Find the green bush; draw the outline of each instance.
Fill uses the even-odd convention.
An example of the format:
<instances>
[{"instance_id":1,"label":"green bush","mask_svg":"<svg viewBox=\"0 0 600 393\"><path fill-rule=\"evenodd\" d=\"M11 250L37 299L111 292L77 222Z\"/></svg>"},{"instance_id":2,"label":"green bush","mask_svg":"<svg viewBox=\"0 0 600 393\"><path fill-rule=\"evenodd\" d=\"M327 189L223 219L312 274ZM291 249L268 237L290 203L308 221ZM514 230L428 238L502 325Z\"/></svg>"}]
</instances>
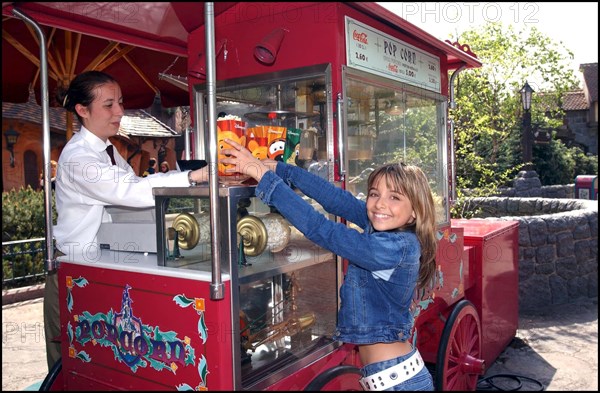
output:
<instances>
[{"instance_id":1,"label":"green bush","mask_svg":"<svg viewBox=\"0 0 600 393\"><path fill-rule=\"evenodd\" d=\"M534 145L534 167L540 179L542 185L555 185L572 184L577 175L598 175L598 156L587 156L579 147L568 147L557 140L551 140L549 144Z\"/></svg>"},{"instance_id":2,"label":"green bush","mask_svg":"<svg viewBox=\"0 0 600 393\"><path fill-rule=\"evenodd\" d=\"M598 175L598 155L593 155L585 154L578 148L577 151L574 155L575 165L575 176L582 175Z\"/></svg>"},{"instance_id":3,"label":"green bush","mask_svg":"<svg viewBox=\"0 0 600 393\"><path fill-rule=\"evenodd\" d=\"M7 242L45 237L46 231L44 201L44 191L37 191L29 187L2 193L2 239L3 243ZM43 277L34 278L36 274L44 273L45 241L40 241L33 243L16 244L2 247L3 281L3 288L27 285L40 281ZM53 196L52 200L53 222L56 223L56 210ZM17 281L9 281L15 278L22 278ZM4 285L5 281L9 284Z\"/></svg>"},{"instance_id":4,"label":"green bush","mask_svg":"<svg viewBox=\"0 0 600 393\"><path fill-rule=\"evenodd\" d=\"M36 238L45 236L46 229L45 224L44 199L44 190L37 191L28 186L27 187L2 193L2 240L3 242ZM56 223L56 209L53 195L52 199L53 223Z\"/></svg>"}]
</instances>

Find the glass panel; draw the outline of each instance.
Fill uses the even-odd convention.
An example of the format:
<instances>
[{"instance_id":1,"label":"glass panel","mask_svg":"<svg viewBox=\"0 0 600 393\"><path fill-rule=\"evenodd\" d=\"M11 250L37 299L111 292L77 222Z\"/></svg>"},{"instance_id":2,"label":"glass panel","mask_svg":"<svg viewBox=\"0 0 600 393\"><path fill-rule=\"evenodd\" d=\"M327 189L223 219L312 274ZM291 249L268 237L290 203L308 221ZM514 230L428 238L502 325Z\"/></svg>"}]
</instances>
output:
<instances>
[{"instance_id":1,"label":"glass panel","mask_svg":"<svg viewBox=\"0 0 600 393\"><path fill-rule=\"evenodd\" d=\"M237 186L232 188L222 187L222 191L231 191L229 198L222 198L221 207L222 244L227 245L230 241L233 251L223 254L222 273L229 273L229 260L231 256L231 267L238 267L237 274L240 283L246 283L328 261L333 261L332 254L309 241L281 215L273 208L266 205L254 196L254 187ZM155 188L157 202L164 206L164 214L159 215L159 224L163 228L160 250L164 250L161 255L164 260L164 266L210 272L212 234L211 233L208 187L204 186L179 190L172 188ZM186 192L198 196L169 196L170 191L180 194ZM317 211L326 214L320 205L311 201ZM233 188L240 192L235 193Z\"/></svg>"},{"instance_id":2,"label":"glass panel","mask_svg":"<svg viewBox=\"0 0 600 393\"><path fill-rule=\"evenodd\" d=\"M219 212L221 227L221 272L230 274L231 284L232 316L239 316L239 321L234 317L233 335L234 377L247 390L262 390L266 380L277 381L306 366L306 359L322 356L340 344L332 339L336 324L338 304L338 266L335 255L309 241L274 209L264 204L254 196L255 187L251 181L241 184L227 181L226 176L219 174ZM301 167L331 181L333 177L333 152L331 102L331 78L328 64L272 74L219 82L216 94L217 132L225 137L228 130L236 134L257 157L279 160ZM155 189L155 198L164 218L159 225L163 236L165 266L211 272L210 203L208 186L201 185L182 189ZM320 212L327 215L319 204L300 194ZM201 104L203 97L199 92L196 97ZM207 119L203 112L197 119ZM179 247L175 247L175 238L179 239ZM201 91L204 86L195 86Z\"/></svg>"},{"instance_id":3,"label":"glass panel","mask_svg":"<svg viewBox=\"0 0 600 393\"><path fill-rule=\"evenodd\" d=\"M437 220L440 224L448 222L449 216L447 205L447 175L444 163L446 159L445 118L445 98L438 94L382 78L354 71L346 73L346 108L348 152L347 188L359 198L366 199L368 175L377 167L383 164L393 162L403 162L421 167L427 175L433 192L437 210Z\"/></svg>"},{"instance_id":4,"label":"glass panel","mask_svg":"<svg viewBox=\"0 0 600 393\"><path fill-rule=\"evenodd\" d=\"M239 288L240 342L239 363L243 388L252 389L266 378L279 379L287 376L291 369L302 367L298 361L336 343L332 340L336 325L338 292L337 266L334 254L311 243L273 209L263 204L257 198L251 197L239 201L237 212L238 249L243 248L238 260L237 281ZM331 135L332 123L328 110L331 106L331 84L328 66L317 66L245 79L222 81L217 88L217 126L222 130L229 124L221 119L233 120L245 129L245 143L255 156L283 161L303 168L331 181L333 169L329 167L328 152L333 152ZM267 243L265 251L260 251L261 221L267 229ZM321 206L308 199L318 210L325 214Z\"/></svg>"},{"instance_id":5,"label":"glass panel","mask_svg":"<svg viewBox=\"0 0 600 393\"><path fill-rule=\"evenodd\" d=\"M268 376L272 377L280 369L318 350L336 344L332 338L335 329L337 313L337 266L334 255L309 241L277 212L254 197L254 186L232 186L220 188L222 234L221 243L228 252L222 253L221 273L231 273L232 288L239 287L239 294L232 294L234 315L239 312L239 366L243 385L248 387ZM208 187L200 186L187 188L155 188L155 198L164 213L158 221L165 238L158 247L164 247L164 266L207 272L211 271L211 244ZM321 206L314 203L314 208L326 215ZM297 364L291 367L303 367Z\"/></svg>"},{"instance_id":6,"label":"glass panel","mask_svg":"<svg viewBox=\"0 0 600 393\"><path fill-rule=\"evenodd\" d=\"M168 198L164 221L166 237L165 251L166 261L165 266L197 270L210 272L211 263L210 209L209 211L209 198Z\"/></svg>"},{"instance_id":7,"label":"glass panel","mask_svg":"<svg viewBox=\"0 0 600 393\"><path fill-rule=\"evenodd\" d=\"M245 127L245 144L257 157L274 159L300 166L329 180L333 171L328 165L328 152L333 150L333 143L331 135L332 122L328 109L331 105L331 89L330 72L328 64L281 72L276 74L222 81L218 82L216 111L218 115L217 126L229 127L226 122L220 123L221 118L237 121L240 127Z\"/></svg>"},{"instance_id":8,"label":"glass panel","mask_svg":"<svg viewBox=\"0 0 600 393\"><path fill-rule=\"evenodd\" d=\"M248 387L286 365L303 358L306 354L333 342L331 338L335 330L337 308L335 300L337 296L336 275L336 264L332 262L319 264L302 269L246 284L240 285L240 321L242 378L244 387Z\"/></svg>"}]
</instances>

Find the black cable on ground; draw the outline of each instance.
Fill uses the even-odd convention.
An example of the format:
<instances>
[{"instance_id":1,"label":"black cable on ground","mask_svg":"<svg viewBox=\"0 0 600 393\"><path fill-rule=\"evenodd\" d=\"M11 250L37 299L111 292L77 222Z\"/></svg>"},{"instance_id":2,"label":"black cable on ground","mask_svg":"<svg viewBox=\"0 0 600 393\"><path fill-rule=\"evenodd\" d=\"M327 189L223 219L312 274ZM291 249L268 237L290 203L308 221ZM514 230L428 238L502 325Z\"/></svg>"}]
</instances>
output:
<instances>
[{"instance_id":1,"label":"black cable on ground","mask_svg":"<svg viewBox=\"0 0 600 393\"><path fill-rule=\"evenodd\" d=\"M497 374L478 380L476 390L479 391L516 391L520 390L523 386L523 382L529 382L534 385L538 385L539 389L527 389L527 391L543 391L544 387L542 383L535 379L528 377L520 375L512 374ZM516 387L505 388L498 386L498 382L495 383L493 382L498 379L507 379L513 381L517 383Z\"/></svg>"}]
</instances>

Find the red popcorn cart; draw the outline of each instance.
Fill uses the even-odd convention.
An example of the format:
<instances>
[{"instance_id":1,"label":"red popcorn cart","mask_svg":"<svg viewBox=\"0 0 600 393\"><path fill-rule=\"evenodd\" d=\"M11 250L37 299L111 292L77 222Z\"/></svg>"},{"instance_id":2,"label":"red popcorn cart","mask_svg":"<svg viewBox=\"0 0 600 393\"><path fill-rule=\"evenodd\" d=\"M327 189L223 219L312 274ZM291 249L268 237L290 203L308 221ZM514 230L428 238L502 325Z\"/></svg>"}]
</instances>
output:
<instances>
[{"instance_id":1,"label":"red popcorn cart","mask_svg":"<svg viewBox=\"0 0 600 393\"><path fill-rule=\"evenodd\" d=\"M243 124L245 134L237 136L269 157L279 157L353 193L358 198L366 198L368 174L385 162L400 161L419 165L428 176L436 205L439 241L436 280L429 289L415 293L413 305L415 324L412 339L432 373L437 390L475 390L477 379L516 333L518 310L517 296L504 297L505 291L518 294L518 225L504 224L500 241L478 241L472 237L469 220L458 222L449 219L454 191L453 126L448 117L448 108L453 102L455 77L463 70L482 66L468 46L443 42L372 2L294 3L168 3L187 32L188 75L183 80L189 91L194 127L191 146L193 159L215 160L217 113L237 119L228 123L232 127ZM123 240L101 240L102 253L94 263L61 257L59 269L62 359L50 373L42 387L55 390L359 390L360 362L356 347L333 339L346 261L310 242L281 216L254 196L255 186L246 181L229 182L219 177L219 181L192 187L154 189L156 207L145 212L110 209L113 227L105 231ZM480 228L478 234L487 229L494 240L499 228ZM495 313L490 304L498 304L502 313ZM156 235L148 241L146 230ZM149 9L160 3L145 3Z\"/></svg>"}]
</instances>

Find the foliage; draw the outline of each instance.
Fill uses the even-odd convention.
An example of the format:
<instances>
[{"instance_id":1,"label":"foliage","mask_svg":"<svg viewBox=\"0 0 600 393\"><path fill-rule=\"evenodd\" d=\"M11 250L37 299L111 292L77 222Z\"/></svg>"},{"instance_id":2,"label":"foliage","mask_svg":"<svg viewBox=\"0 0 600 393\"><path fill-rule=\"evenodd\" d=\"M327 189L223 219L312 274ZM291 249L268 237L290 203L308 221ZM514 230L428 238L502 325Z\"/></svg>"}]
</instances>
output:
<instances>
[{"instance_id":1,"label":"foliage","mask_svg":"<svg viewBox=\"0 0 600 393\"><path fill-rule=\"evenodd\" d=\"M540 181L544 184L569 184L574 183L575 176L589 174L598 174L598 156L588 156L578 147L567 147L563 144L555 140L551 140L549 145L534 146L534 152L536 152L534 159L535 168L539 173Z\"/></svg>"},{"instance_id":2,"label":"foliage","mask_svg":"<svg viewBox=\"0 0 600 393\"><path fill-rule=\"evenodd\" d=\"M13 190L2 193L2 242L36 238L45 236L44 190L37 191L28 186L25 188L22 187L18 190ZM57 218L54 199L54 194L52 198L53 223L55 223Z\"/></svg>"},{"instance_id":3,"label":"foliage","mask_svg":"<svg viewBox=\"0 0 600 393\"><path fill-rule=\"evenodd\" d=\"M39 238L45 237L44 191L37 191L29 187L2 193L2 242ZM16 244L2 247L3 281L16 277L31 277L35 275L44 273L45 241L32 243ZM53 208L53 222L56 222L56 211L53 196L52 200Z\"/></svg>"},{"instance_id":4,"label":"foliage","mask_svg":"<svg viewBox=\"0 0 600 393\"><path fill-rule=\"evenodd\" d=\"M569 149L563 144L555 140L551 140L549 145L538 146L534 146L534 151L536 151L536 155L534 158L534 165L542 184L568 184L573 183L574 176L575 162L573 155L573 149Z\"/></svg>"},{"instance_id":5,"label":"foliage","mask_svg":"<svg viewBox=\"0 0 600 393\"><path fill-rule=\"evenodd\" d=\"M512 186L511 181L522 167L522 152L520 144L523 112L519 91L526 80L535 89L531 112L533 126L554 130L561 125L564 114L561 108L561 98L564 92L577 88L577 80L569 65L574 55L561 44L556 44L533 27L517 33L510 27L504 28L501 23L490 23L475 30L468 31L456 40L468 44L484 65L480 68L463 71L457 78L457 109L450 110L450 118L454 123L455 133L457 188L462 189L479 189L477 196L491 195L500 186ZM547 145L535 145L533 149L533 162L543 185L572 183L577 152L566 148L558 139Z\"/></svg>"},{"instance_id":6,"label":"foliage","mask_svg":"<svg viewBox=\"0 0 600 393\"><path fill-rule=\"evenodd\" d=\"M450 213L452 218L468 219L481 217L482 212L483 210L482 206L477 205L473 203L472 199L463 195L459 192L459 197L456 202L452 205L450 209Z\"/></svg>"},{"instance_id":7,"label":"foliage","mask_svg":"<svg viewBox=\"0 0 600 393\"><path fill-rule=\"evenodd\" d=\"M598 156L584 154L584 152L579 149L574 149L575 151L573 155L575 162L575 177L579 175L598 175Z\"/></svg>"},{"instance_id":8,"label":"foliage","mask_svg":"<svg viewBox=\"0 0 600 393\"><path fill-rule=\"evenodd\" d=\"M14 287L18 287L35 283L41 282L45 274L44 257L45 259L45 241L37 241L33 242L19 243L8 245L3 245L2 250L3 289Z\"/></svg>"}]
</instances>

